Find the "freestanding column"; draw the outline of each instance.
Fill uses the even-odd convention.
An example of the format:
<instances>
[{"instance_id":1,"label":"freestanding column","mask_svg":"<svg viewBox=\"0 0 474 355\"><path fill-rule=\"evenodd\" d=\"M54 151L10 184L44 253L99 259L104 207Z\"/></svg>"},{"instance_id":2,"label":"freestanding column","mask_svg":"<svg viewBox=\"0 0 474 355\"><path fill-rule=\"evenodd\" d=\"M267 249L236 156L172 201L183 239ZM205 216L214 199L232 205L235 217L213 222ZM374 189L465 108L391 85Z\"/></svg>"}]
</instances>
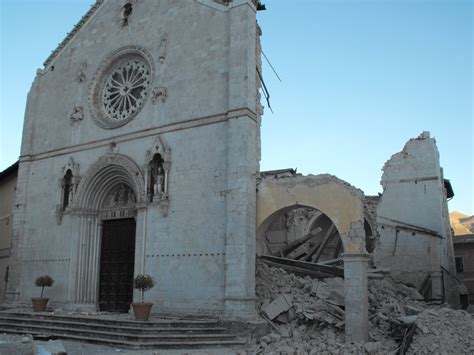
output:
<instances>
[{"instance_id":1,"label":"freestanding column","mask_svg":"<svg viewBox=\"0 0 474 355\"><path fill-rule=\"evenodd\" d=\"M346 342L368 342L368 285L367 278L368 254L343 254L345 285L345 328Z\"/></svg>"}]
</instances>

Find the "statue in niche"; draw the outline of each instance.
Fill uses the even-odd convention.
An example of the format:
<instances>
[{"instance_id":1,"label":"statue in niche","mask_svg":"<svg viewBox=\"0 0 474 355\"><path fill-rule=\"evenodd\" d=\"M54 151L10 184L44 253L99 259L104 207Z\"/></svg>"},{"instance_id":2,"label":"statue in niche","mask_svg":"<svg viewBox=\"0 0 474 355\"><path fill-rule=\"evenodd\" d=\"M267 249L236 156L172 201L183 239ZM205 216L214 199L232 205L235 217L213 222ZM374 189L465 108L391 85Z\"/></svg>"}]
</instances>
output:
<instances>
[{"instance_id":1,"label":"statue in niche","mask_svg":"<svg viewBox=\"0 0 474 355\"><path fill-rule=\"evenodd\" d=\"M72 202L73 194L73 184L72 179L73 181L73 175L70 169L68 169L63 179L63 199L62 210L64 211L68 205Z\"/></svg>"},{"instance_id":2,"label":"statue in niche","mask_svg":"<svg viewBox=\"0 0 474 355\"><path fill-rule=\"evenodd\" d=\"M150 164L150 190L151 200L161 198L163 194L164 190L164 177L163 160L160 154L155 154Z\"/></svg>"}]
</instances>

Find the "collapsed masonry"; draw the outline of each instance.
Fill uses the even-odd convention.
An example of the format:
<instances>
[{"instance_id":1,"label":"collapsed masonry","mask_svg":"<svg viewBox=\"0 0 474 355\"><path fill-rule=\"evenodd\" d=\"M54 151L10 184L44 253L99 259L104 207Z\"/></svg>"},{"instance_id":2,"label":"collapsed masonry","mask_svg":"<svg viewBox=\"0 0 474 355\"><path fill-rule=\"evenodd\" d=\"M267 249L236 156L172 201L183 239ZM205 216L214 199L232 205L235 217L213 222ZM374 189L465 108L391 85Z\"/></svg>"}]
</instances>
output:
<instances>
[{"instance_id":1,"label":"collapsed masonry","mask_svg":"<svg viewBox=\"0 0 474 355\"><path fill-rule=\"evenodd\" d=\"M272 326L272 331L267 335L257 338L253 344L252 353L323 354L361 353L376 354L425 354L434 352L444 354L466 354L474 352L474 320L471 315L464 311L451 309L439 304L425 301L416 289L394 281L386 272L373 273L369 278L368 287L369 310L368 341L347 342L344 333L345 320L344 297L344 280L340 277L321 279L308 276L300 277L281 268L273 267L266 260L257 262L256 286L257 307Z\"/></svg>"},{"instance_id":2,"label":"collapsed masonry","mask_svg":"<svg viewBox=\"0 0 474 355\"><path fill-rule=\"evenodd\" d=\"M448 302L453 306L458 306L458 282L455 275L453 252L447 205L448 194L435 142L425 131L418 138L409 140L401 152L396 154L385 164L381 183L385 192L380 196L364 196L362 191L331 175L303 176L292 169L262 172L257 184L257 255L271 265L277 265L297 274L318 277L329 277L344 274L346 279L345 288L345 307L346 340L367 340L366 314L368 309L366 279L367 267L379 271L389 271L392 280L412 285L427 299Z\"/></svg>"}]
</instances>

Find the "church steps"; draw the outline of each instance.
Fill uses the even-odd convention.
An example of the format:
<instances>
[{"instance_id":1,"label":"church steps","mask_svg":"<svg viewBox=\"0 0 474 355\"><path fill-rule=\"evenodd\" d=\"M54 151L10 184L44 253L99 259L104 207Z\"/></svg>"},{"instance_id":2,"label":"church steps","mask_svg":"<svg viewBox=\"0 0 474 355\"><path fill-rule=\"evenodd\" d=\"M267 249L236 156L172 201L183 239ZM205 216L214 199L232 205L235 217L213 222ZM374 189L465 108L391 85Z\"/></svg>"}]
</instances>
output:
<instances>
[{"instance_id":1,"label":"church steps","mask_svg":"<svg viewBox=\"0 0 474 355\"><path fill-rule=\"evenodd\" d=\"M109 330L121 333L134 333L154 332L152 333L161 332L166 333L181 332L194 333L209 332L211 331L215 333L225 332L227 328L221 327L204 327L190 326L186 326L186 324L181 324L178 326L168 326L162 327L155 325L142 322L138 323L138 321L135 326L124 326L122 322L116 322L119 324L103 324L95 322L78 322L71 320L63 320L35 318L15 317L3 317L0 313L0 325L5 324L24 324L25 322L38 324L38 325L51 327L55 326L60 327L62 325L77 329L83 328L94 329L94 331Z\"/></svg>"},{"instance_id":2,"label":"church steps","mask_svg":"<svg viewBox=\"0 0 474 355\"><path fill-rule=\"evenodd\" d=\"M59 331L78 334L93 335L95 334L111 338L126 338L146 340L146 339L165 338L181 338L185 337L208 338L215 338L219 337L224 338L233 337L231 335L224 333L220 330L215 333L213 329L201 330L197 333L192 329L169 329L165 330L164 335L161 330L151 329L140 329L139 332L128 332L122 329L118 329L113 331L103 331L99 330L95 327L89 327L85 326L81 328L64 326L53 326L49 324L31 324L0 321L0 327L8 327L26 331L33 330L45 331L50 332Z\"/></svg>"},{"instance_id":3,"label":"church steps","mask_svg":"<svg viewBox=\"0 0 474 355\"><path fill-rule=\"evenodd\" d=\"M167 319L142 322L120 319L104 319L97 317L66 316L49 314L0 312L0 332L24 335L29 333L33 336L66 339L119 347L138 349L180 348L191 347L197 348L223 346L246 346L246 338L240 338L223 327L216 320L175 320Z\"/></svg>"},{"instance_id":4,"label":"church steps","mask_svg":"<svg viewBox=\"0 0 474 355\"><path fill-rule=\"evenodd\" d=\"M133 349L172 349L220 347L244 347L248 342L243 338L233 337L233 339L227 339L223 340L219 339L210 340L202 339L190 339L190 338L171 340L156 340L147 342L110 339L80 335L52 332L48 332L48 337L90 343L117 347L121 347ZM28 334L34 336L41 336L45 334L44 332L36 331L25 331L8 328L4 328L0 327L0 332L14 334L23 335Z\"/></svg>"},{"instance_id":5,"label":"church steps","mask_svg":"<svg viewBox=\"0 0 474 355\"><path fill-rule=\"evenodd\" d=\"M44 313L37 313L33 312L29 313L23 312L0 312L0 319L18 318L31 320L60 321L91 324L95 324L136 328L142 328L143 324L145 324L151 328L177 328L181 327L190 328L219 328L219 322L215 320L201 319L203 320L189 319L152 319L145 322L126 319L114 319L102 318L99 316L91 317L72 315L60 315Z\"/></svg>"}]
</instances>

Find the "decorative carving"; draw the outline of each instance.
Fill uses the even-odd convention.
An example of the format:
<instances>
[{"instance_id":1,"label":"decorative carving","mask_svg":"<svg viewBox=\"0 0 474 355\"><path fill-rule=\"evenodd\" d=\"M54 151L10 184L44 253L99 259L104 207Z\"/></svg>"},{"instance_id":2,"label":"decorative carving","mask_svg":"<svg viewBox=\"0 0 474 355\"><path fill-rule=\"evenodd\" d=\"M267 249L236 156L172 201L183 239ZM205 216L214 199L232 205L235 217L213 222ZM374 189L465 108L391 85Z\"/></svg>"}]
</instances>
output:
<instances>
[{"instance_id":1,"label":"decorative carving","mask_svg":"<svg viewBox=\"0 0 474 355\"><path fill-rule=\"evenodd\" d=\"M127 3L122 7L121 16L122 26L124 26L124 27L128 25L128 17L131 15L132 11L132 5L131 3Z\"/></svg>"},{"instance_id":2,"label":"decorative carving","mask_svg":"<svg viewBox=\"0 0 474 355\"><path fill-rule=\"evenodd\" d=\"M81 106L78 106L74 107L73 111L70 117L72 123L75 123L83 120L84 116L83 107Z\"/></svg>"},{"instance_id":3,"label":"decorative carving","mask_svg":"<svg viewBox=\"0 0 474 355\"><path fill-rule=\"evenodd\" d=\"M163 63L166 57L167 47L167 42L168 36L167 34L163 34L160 40L159 51L159 59L160 63Z\"/></svg>"},{"instance_id":4,"label":"decorative carving","mask_svg":"<svg viewBox=\"0 0 474 355\"><path fill-rule=\"evenodd\" d=\"M86 79L86 77L87 63L83 62L85 63L81 63L76 77L76 81L79 83L83 83Z\"/></svg>"},{"instance_id":5,"label":"decorative carving","mask_svg":"<svg viewBox=\"0 0 474 355\"><path fill-rule=\"evenodd\" d=\"M167 96L167 89L163 87L158 87L154 89L152 93L152 103L155 104L156 104L161 101L163 104L166 100Z\"/></svg>"},{"instance_id":6,"label":"decorative carving","mask_svg":"<svg viewBox=\"0 0 474 355\"><path fill-rule=\"evenodd\" d=\"M154 76L153 58L144 48L137 46L129 46L116 50L104 59L92 81L89 98L92 119L100 126L107 129L119 127L127 123L134 118L143 107L147 99L151 92L151 86Z\"/></svg>"},{"instance_id":7,"label":"decorative carving","mask_svg":"<svg viewBox=\"0 0 474 355\"><path fill-rule=\"evenodd\" d=\"M132 189L127 185L122 183L112 189L108 194L105 199L103 204L103 208L111 208L128 206L136 204L136 198L134 193Z\"/></svg>"}]
</instances>

